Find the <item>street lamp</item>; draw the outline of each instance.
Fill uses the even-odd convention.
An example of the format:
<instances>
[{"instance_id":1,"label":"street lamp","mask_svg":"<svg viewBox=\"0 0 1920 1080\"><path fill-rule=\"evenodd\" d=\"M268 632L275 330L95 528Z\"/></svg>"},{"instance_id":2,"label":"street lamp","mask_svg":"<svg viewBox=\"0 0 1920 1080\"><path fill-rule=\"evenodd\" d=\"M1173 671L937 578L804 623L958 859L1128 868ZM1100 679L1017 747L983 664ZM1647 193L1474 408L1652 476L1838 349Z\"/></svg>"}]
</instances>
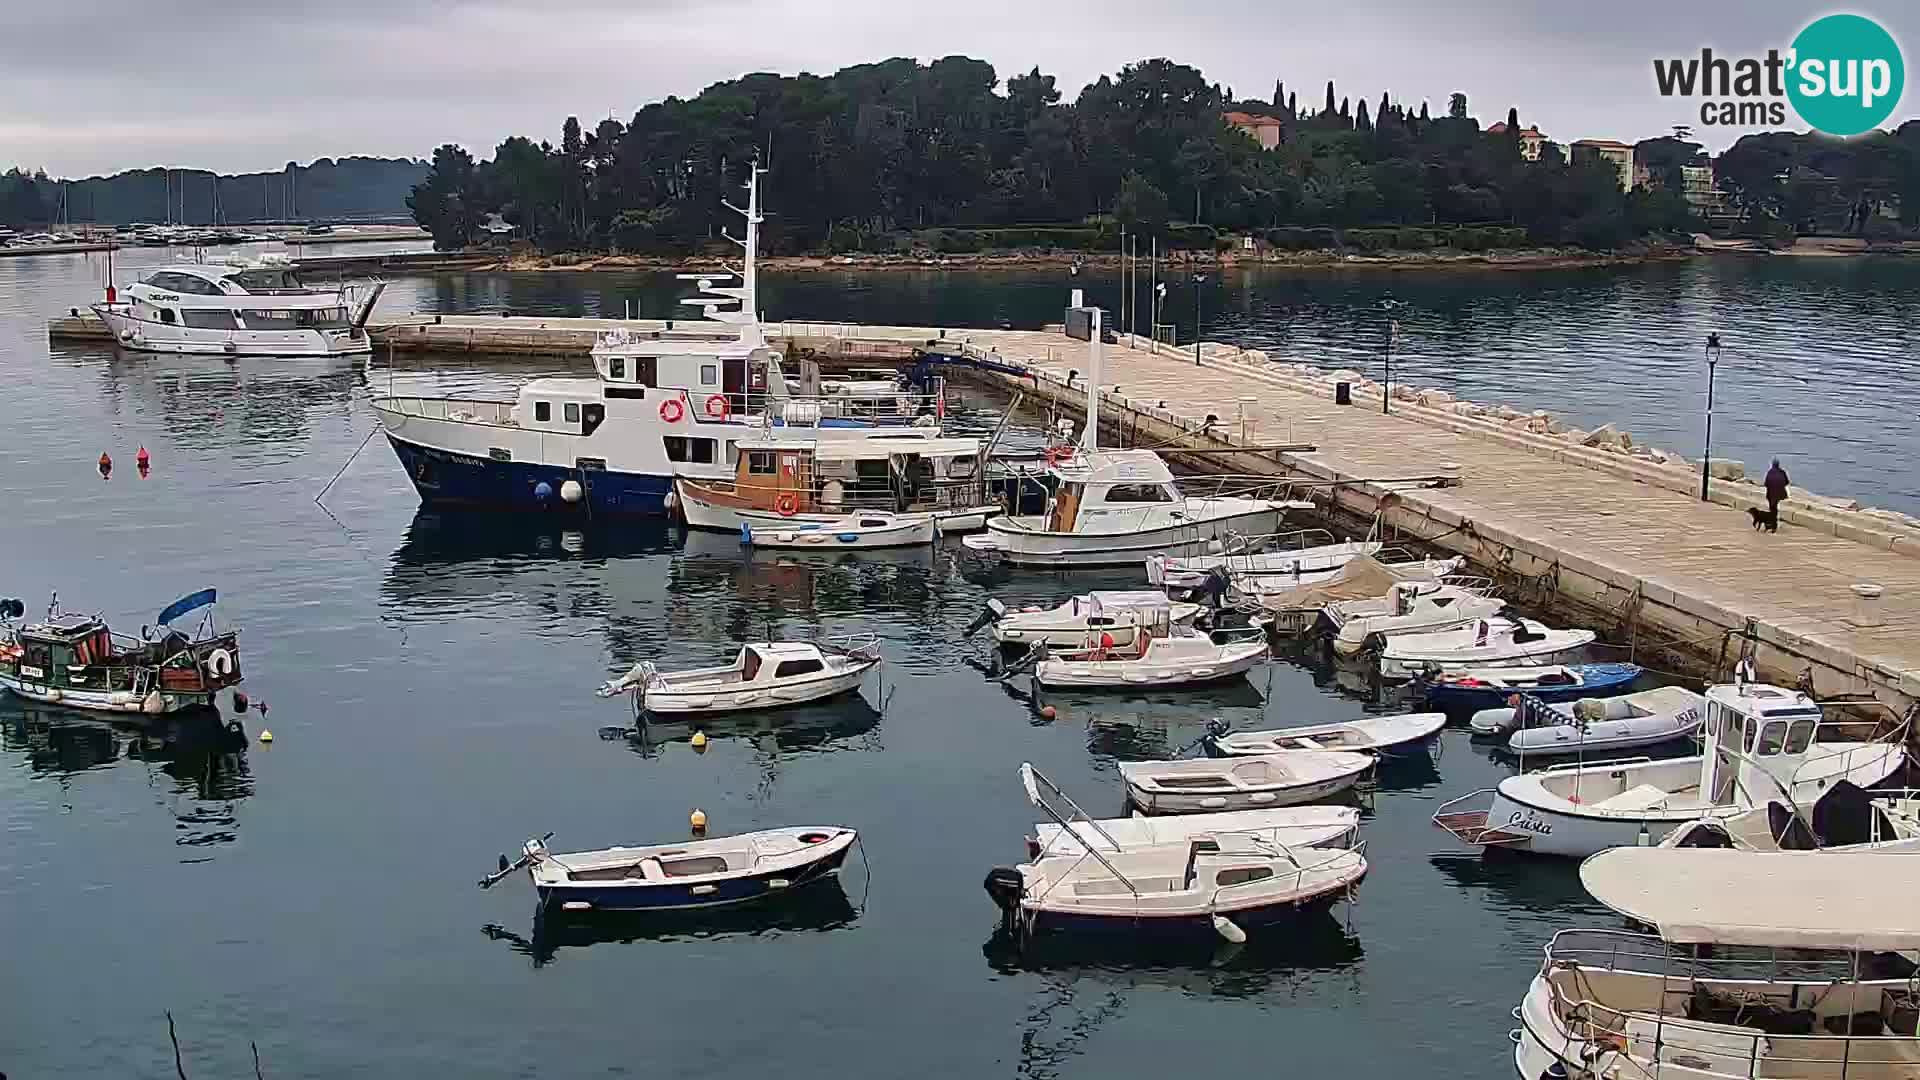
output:
<instances>
[{"instance_id":1,"label":"street lamp","mask_svg":"<svg viewBox=\"0 0 1920 1080\"><path fill-rule=\"evenodd\" d=\"M1193 276L1195 311L1195 328L1194 350L1196 367L1201 365L1201 285L1205 279L1205 274L1196 272Z\"/></svg>"},{"instance_id":2,"label":"street lamp","mask_svg":"<svg viewBox=\"0 0 1920 1080\"><path fill-rule=\"evenodd\" d=\"M1391 297L1390 293L1381 299L1381 309L1387 320L1387 333L1385 343L1385 370L1383 383L1382 414L1390 414L1391 386L1391 357L1394 340L1397 335L1398 325L1392 313L1402 305Z\"/></svg>"},{"instance_id":3,"label":"street lamp","mask_svg":"<svg viewBox=\"0 0 1920 1080\"><path fill-rule=\"evenodd\" d=\"M1717 333L1709 333L1705 345L1705 353L1709 371L1709 379L1705 418L1705 434L1702 464L1701 493L1700 497L1703 502L1709 501L1709 481L1711 457L1711 435L1713 408L1715 371L1722 352L1720 337Z\"/></svg>"}]
</instances>

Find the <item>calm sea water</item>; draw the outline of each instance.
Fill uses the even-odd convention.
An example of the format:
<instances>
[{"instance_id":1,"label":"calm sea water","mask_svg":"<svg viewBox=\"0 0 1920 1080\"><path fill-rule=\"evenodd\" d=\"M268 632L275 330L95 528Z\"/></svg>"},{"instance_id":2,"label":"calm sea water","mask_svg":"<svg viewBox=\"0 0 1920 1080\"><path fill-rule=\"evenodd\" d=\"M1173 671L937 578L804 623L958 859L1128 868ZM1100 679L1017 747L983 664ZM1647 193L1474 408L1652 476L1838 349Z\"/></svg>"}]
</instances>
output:
<instances>
[{"instance_id":1,"label":"calm sea water","mask_svg":"<svg viewBox=\"0 0 1920 1080\"><path fill-rule=\"evenodd\" d=\"M353 363L139 358L45 341L44 319L96 294L99 262L77 257L0 260L0 566L0 594L105 611L130 630L181 593L217 584L224 621L242 627L248 692L269 705L270 747L189 724L126 729L0 699L0 1070L16 1077L172 1076L166 1013L172 1011L190 1077L251 1076L251 1040L269 1077L534 1075L1112 1077L1192 1070L1270 1071L1278 1047L1290 1071L1464 1077L1505 1075L1509 1016L1550 933L1605 921L1564 864L1431 858L1449 845L1426 820L1441 800L1493 784L1511 768L1449 730L1432 761L1390 774L1366 812L1372 872L1355 907L1231 954L1099 951L1023 960L1006 952L980 881L990 867L1017 861L1031 821L1014 770L1030 760L1097 812L1121 808L1116 762L1176 753L1216 714L1244 728L1348 718L1399 707L1320 667L1278 659L1240 685L1185 696L1053 696L1055 721L969 664L984 646L958 637L988 596L1039 603L1138 577L1023 575L985 584L964 579L947 550L824 560L744 558L731 539L635 525L586 535L523 520L426 515L383 444L353 454L374 427L366 396L390 376ZM1890 283L1790 281L1769 265L1714 265L1573 278L1279 279L1215 295L1216 326L1364 356L1368 317L1354 313L1380 287L1434 298L1415 323L1436 351L1455 325L1466 359L1426 381L1488 386L1541 333L1534 392L1682 414L1687 402L1655 388L1661 368L1612 365L1651 324L1684 325L1717 294L1767 314L1774 356L1837 312L1909 304ZM628 923L536 937L524 878L483 893L472 883L525 837L553 829L556 849L674 840L697 806L721 833L789 823L852 824L865 836L841 900L826 892L791 910L664 926ZM598 734L628 714L590 689L642 657L668 667L717 662L770 624L780 633L867 631L880 635L890 664L860 701L712 727L705 754L670 728L639 744ZM1059 306L1060 283L1046 278L771 278L766 306L779 315L903 322L1041 323ZM406 279L389 292L389 307L618 312L628 299L664 314L671 292L659 278L548 277ZM1806 403L1866 439L1878 410L1913 410L1894 373L1912 356L1854 334L1842 350L1855 375L1808 356ZM1793 460L1843 462L1845 432L1795 412L1791 396L1725 422L1800 435ZM448 360L430 375L416 358L396 379L503 391L552 364ZM1677 340L1666 378L1680 384L1689 353ZM1865 371L1882 391L1841 397ZM120 463L108 482L93 467L102 450ZM313 497L351 459L323 510ZM155 463L144 480L131 467L140 445Z\"/></svg>"}]
</instances>

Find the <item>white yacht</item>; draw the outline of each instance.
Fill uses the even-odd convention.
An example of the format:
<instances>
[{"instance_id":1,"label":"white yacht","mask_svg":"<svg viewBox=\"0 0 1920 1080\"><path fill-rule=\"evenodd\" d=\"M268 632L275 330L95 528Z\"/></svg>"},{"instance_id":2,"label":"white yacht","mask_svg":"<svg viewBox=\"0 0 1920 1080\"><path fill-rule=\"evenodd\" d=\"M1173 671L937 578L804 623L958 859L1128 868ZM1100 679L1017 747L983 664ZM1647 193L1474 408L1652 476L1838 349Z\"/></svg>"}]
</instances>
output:
<instances>
[{"instance_id":1,"label":"white yacht","mask_svg":"<svg viewBox=\"0 0 1920 1080\"><path fill-rule=\"evenodd\" d=\"M135 351L184 354L322 357L367 353L372 351L364 325L386 283L375 281L327 288L303 286L292 261L282 257L207 263L181 263L156 269L125 290L125 297L90 306L121 345Z\"/></svg>"}]
</instances>

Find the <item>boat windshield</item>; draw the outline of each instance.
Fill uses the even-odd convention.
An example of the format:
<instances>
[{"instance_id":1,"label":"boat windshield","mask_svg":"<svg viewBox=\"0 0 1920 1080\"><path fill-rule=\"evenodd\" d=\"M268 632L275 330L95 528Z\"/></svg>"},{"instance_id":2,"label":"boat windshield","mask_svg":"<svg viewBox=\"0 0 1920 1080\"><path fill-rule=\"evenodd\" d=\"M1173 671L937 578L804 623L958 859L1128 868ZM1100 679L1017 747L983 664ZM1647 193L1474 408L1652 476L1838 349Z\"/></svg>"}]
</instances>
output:
<instances>
[{"instance_id":1,"label":"boat windshield","mask_svg":"<svg viewBox=\"0 0 1920 1080\"><path fill-rule=\"evenodd\" d=\"M228 275L228 279L234 282L251 294L268 294L278 292L303 291L303 287L297 276L297 271L290 268L275 268L271 269L249 269Z\"/></svg>"},{"instance_id":2,"label":"boat windshield","mask_svg":"<svg viewBox=\"0 0 1920 1080\"><path fill-rule=\"evenodd\" d=\"M314 309L238 309L237 313L246 329L257 330L307 329L344 329L350 325L346 307L329 307Z\"/></svg>"}]
</instances>

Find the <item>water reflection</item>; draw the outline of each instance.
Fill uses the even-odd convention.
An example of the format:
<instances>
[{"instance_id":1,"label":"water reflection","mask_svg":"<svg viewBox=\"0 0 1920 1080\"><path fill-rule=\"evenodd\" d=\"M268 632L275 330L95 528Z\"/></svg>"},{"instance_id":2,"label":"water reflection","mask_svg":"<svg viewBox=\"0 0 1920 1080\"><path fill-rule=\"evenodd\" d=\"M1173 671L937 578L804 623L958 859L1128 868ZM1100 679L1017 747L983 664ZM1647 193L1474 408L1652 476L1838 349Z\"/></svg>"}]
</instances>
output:
<instances>
[{"instance_id":1,"label":"water reflection","mask_svg":"<svg viewBox=\"0 0 1920 1080\"><path fill-rule=\"evenodd\" d=\"M697 731L711 740L734 739L752 744L758 752L771 758L798 753L880 748L875 732L883 713L868 702L865 690L827 701L778 709L687 718L656 715L638 716L631 727L603 728L603 736L625 741L631 750L645 757L656 757L666 745L688 742Z\"/></svg>"},{"instance_id":2,"label":"water reflection","mask_svg":"<svg viewBox=\"0 0 1920 1080\"><path fill-rule=\"evenodd\" d=\"M779 902L705 911L572 915L543 908L536 911L530 933L524 935L492 923L481 928L489 939L506 942L513 951L527 957L534 968L547 966L564 949L603 944L632 944L640 942L674 942L773 937L789 934L830 932L851 925L861 914L839 883L831 879L782 897Z\"/></svg>"},{"instance_id":3,"label":"water reflection","mask_svg":"<svg viewBox=\"0 0 1920 1080\"><path fill-rule=\"evenodd\" d=\"M62 350L62 360L96 369L100 392L116 413L129 408L154 415L179 449L188 450L230 447L291 458L311 436L310 417L313 409L346 407L360 381L355 360L350 357L310 358L224 357L125 352L106 345L85 344Z\"/></svg>"}]
</instances>

